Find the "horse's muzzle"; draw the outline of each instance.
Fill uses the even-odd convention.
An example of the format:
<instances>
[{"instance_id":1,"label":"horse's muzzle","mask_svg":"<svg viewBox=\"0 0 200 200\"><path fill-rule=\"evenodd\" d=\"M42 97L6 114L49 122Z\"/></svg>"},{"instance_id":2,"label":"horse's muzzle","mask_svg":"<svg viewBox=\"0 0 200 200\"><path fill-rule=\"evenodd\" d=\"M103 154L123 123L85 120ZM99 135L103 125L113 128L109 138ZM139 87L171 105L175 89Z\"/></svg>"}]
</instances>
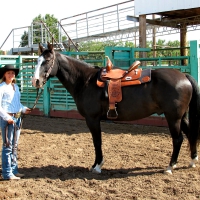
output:
<instances>
[{"instance_id":1,"label":"horse's muzzle","mask_svg":"<svg viewBox=\"0 0 200 200\"><path fill-rule=\"evenodd\" d=\"M37 78L36 83L36 87L39 88L40 88L39 80Z\"/></svg>"},{"instance_id":2,"label":"horse's muzzle","mask_svg":"<svg viewBox=\"0 0 200 200\"><path fill-rule=\"evenodd\" d=\"M39 84L41 83L40 82L39 79L32 78L32 85L37 88L41 88L43 86Z\"/></svg>"}]
</instances>

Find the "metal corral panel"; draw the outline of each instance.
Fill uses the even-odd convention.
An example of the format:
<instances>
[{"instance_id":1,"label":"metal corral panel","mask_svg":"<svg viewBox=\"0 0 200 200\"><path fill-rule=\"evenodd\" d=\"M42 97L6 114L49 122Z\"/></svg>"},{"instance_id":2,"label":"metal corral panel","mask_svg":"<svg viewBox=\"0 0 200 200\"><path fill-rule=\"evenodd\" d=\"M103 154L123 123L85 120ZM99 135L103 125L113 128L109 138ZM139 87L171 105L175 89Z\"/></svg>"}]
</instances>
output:
<instances>
[{"instance_id":1,"label":"metal corral panel","mask_svg":"<svg viewBox=\"0 0 200 200\"><path fill-rule=\"evenodd\" d=\"M135 0L135 15L142 15L156 13L168 11L179 10L185 9L196 8L200 7L200 0L166 0L168 1L162 0Z\"/></svg>"}]
</instances>

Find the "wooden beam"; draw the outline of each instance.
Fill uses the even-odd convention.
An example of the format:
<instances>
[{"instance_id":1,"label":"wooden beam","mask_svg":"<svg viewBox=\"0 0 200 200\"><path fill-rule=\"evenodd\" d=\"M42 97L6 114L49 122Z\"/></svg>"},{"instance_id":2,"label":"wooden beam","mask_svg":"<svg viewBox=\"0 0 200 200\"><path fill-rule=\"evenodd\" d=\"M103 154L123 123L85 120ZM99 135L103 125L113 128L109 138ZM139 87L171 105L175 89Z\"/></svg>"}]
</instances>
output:
<instances>
[{"instance_id":1,"label":"wooden beam","mask_svg":"<svg viewBox=\"0 0 200 200\"><path fill-rule=\"evenodd\" d=\"M140 48L146 48L146 15L140 15L139 18L139 44ZM146 58L147 53L145 52L140 52L139 55L140 58ZM140 63L144 66L146 65L146 62L144 62Z\"/></svg>"},{"instance_id":2,"label":"wooden beam","mask_svg":"<svg viewBox=\"0 0 200 200\"><path fill-rule=\"evenodd\" d=\"M156 19L154 20L150 19L146 19L146 23L154 25L163 26L175 28L179 28L179 25L178 27L177 23L172 22L168 22L160 21ZM139 17L132 16L128 15L127 18L127 20L137 22L139 22Z\"/></svg>"},{"instance_id":3,"label":"wooden beam","mask_svg":"<svg viewBox=\"0 0 200 200\"><path fill-rule=\"evenodd\" d=\"M182 48L187 46L187 27L185 24L184 28L182 25L182 28L180 30L180 48L181 46L180 52L181 56L187 56L187 48ZM187 65L187 60L185 59L180 62L182 62L181 64L183 65Z\"/></svg>"},{"instance_id":4,"label":"wooden beam","mask_svg":"<svg viewBox=\"0 0 200 200\"><path fill-rule=\"evenodd\" d=\"M153 57L156 57L156 30L154 25L153 28L153 39L152 37L153 44L153 48L152 46L153 50ZM153 14L152 17L153 20L155 20L155 14ZM154 64L155 65L156 65L155 61Z\"/></svg>"}]
</instances>

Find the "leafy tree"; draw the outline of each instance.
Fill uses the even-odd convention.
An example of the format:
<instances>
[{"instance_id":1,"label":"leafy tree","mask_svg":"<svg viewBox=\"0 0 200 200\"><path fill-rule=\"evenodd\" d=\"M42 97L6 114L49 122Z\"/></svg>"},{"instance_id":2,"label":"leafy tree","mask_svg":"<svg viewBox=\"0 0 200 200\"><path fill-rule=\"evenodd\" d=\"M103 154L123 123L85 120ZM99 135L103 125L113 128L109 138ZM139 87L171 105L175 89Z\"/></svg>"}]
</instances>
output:
<instances>
[{"instance_id":1,"label":"leafy tree","mask_svg":"<svg viewBox=\"0 0 200 200\"><path fill-rule=\"evenodd\" d=\"M55 15L46 14L45 17L42 17L41 14L34 18L32 22L33 34L32 39L33 37L33 44L37 44L41 42L47 43L47 41L51 41L52 39L51 35L53 36L56 41L58 41L59 36L59 32L57 24L58 19L53 16ZM20 46L24 47L24 46L28 45L28 32L25 31L21 38ZM66 40L66 36L65 36L61 39Z\"/></svg>"},{"instance_id":2,"label":"leafy tree","mask_svg":"<svg viewBox=\"0 0 200 200\"><path fill-rule=\"evenodd\" d=\"M135 47L134 43L129 41L126 41L124 44L125 47Z\"/></svg>"},{"instance_id":3,"label":"leafy tree","mask_svg":"<svg viewBox=\"0 0 200 200\"><path fill-rule=\"evenodd\" d=\"M25 46L28 44L28 32L24 31L24 33L21 38L20 46L24 47Z\"/></svg>"},{"instance_id":4,"label":"leafy tree","mask_svg":"<svg viewBox=\"0 0 200 200\"><path fill-rule=\"evenodd\" d=\"M177 40L173 41L169 41L167 42L164 40L159 39L156 43L156 47L155 48L156 52L156 56L159 57L175 56L180 55L180 50L176 48L180 48L180 42ZM153 49L153 45L152 41L147 41L147 48L149 48ZM152 52L148 52L148 57L152 57L153 56L153 52L151 51Z\"/></svg>"},{"instance_id":5,"label":"leafy tree","mask_svg":"<svg viewBox=\"0 0 200 200\"><path fill-rule=\"evenodd\" d=\"M86 42L82 42L80 43L78 48L80 52L86 51L90 52L90 55L83 57L87 60L92 59L96 60L103 59L103 54L99 54L95 53L96 54L91 54L91 52L97 52L104 51L105 47L108 46L112 46L129 47L134 48L134 43L130 41L122 42L123 41L118 42L110 41L100 42L92 41L88 41ZM180 47L180 43L178 40L174 41L169 41L167 42L164 40L159 39L156 44L156 57L162 57L175 56L180 55ZM153 42L151 41L147 41L147 48L149 48L153 49ZM147 57L153 57L153 51L151 51L147 53ZM135 57L139 57L139 53L137 52L136 51ZM170 61L170 64L175 64L175 62ZM164 64L168 64L167 60ZM72 51L76 51L74 50L69 50Z\"/></svg>"},{"instance_id":6,"label":"leafy tree","mask_svg":"<svg viewBox=\"0 0 200 200\"><path fill-rule=\"evenodd\" d=\"M89 41L87 42L81 42L79 45L79 51L104 51L104 48L107 46L124 46L123 43L124 42L119 42L109 41L101 42Z\"/></svg>"}]
</instances>

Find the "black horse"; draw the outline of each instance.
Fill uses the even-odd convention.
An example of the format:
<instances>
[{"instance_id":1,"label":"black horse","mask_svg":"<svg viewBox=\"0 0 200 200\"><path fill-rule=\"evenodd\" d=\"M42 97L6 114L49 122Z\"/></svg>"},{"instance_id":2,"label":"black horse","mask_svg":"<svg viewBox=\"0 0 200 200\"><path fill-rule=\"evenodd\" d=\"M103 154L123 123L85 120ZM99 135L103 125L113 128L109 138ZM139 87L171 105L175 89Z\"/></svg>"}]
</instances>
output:
<instances>
[{"instance_id":1,"label":"black horse","mask_svg":"<svg viewBox=\"0 0 200 200\"><path fill-rule=\"evenodd\" d=\"M147 117L155 113L159 115L163 113L165 115L172 138L173 150L169 165L165 171L167 173L172 173L172 171L176 165L179 153L183 140L183 132L187 137L190 150L191 161L189 166L193 168L198 160L197 149L200 138L199 124L200 120L200 95L197 83L190 75L182 73L174 69L161 68L151 71L151 82L133 86L127 86L122 88L123 99L117 105L118 118L116 120L122 121L135 120ZM104 88L98 87L96 83L100 69L77 59L63 55L54 51L53 46L48 42L48 48L44 49L40 44L39 47L41 54L38 59L34 75L32 82L34 87L41 88L50 77L56 76L74 99L79 113L84 117L92 135L95 152L95 160L91 170L96 173L101 173L101 168L103 164L102 144L101 129L100 122L107 119L107 113L109 106L109 101L105 94Z\"/></svg>"}]
</instances>

